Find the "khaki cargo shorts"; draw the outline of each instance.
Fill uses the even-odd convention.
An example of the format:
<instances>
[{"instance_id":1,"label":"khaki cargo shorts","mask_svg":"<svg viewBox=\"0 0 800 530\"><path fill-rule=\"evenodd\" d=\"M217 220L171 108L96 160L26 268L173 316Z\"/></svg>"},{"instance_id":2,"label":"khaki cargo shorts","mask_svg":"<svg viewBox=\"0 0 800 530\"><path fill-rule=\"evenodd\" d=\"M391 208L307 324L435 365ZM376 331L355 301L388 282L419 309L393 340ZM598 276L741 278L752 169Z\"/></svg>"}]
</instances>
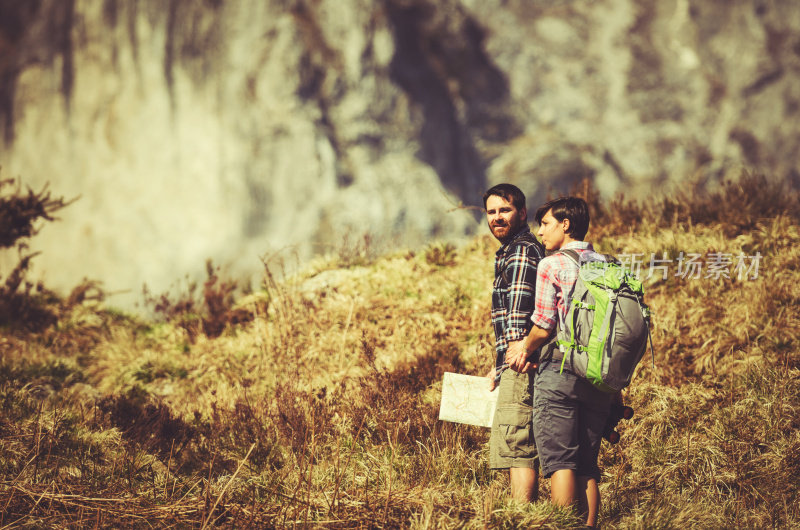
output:
<instances>
[{"instance_id":1,"label":"khaki cargo shorts","mask_svg":"<svg viewBox=\"0 0 800 530\"><path fill-rule=\"evenodd\" d=\"M533 378L529 378L528 374L520 374L508 368L502 374L498 389L499 393L491 431L489 463L491 469L523 468L538 469L539 460L534 438L532 422L533 388Z\"/></svg>"}]
</instances>

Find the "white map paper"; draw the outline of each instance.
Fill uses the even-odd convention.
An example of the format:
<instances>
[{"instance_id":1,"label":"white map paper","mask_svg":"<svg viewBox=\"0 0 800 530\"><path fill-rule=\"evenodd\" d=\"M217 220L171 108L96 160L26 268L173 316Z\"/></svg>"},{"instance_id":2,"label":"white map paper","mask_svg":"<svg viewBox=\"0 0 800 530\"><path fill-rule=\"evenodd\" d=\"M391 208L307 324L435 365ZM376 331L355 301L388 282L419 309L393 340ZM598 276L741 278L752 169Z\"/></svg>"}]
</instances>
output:
<instances>
[{"instance_id":1,"label":"white map paper","mask_svg":"<svg viewBox=\"0 0 800 530\"><path fill-rule=\"evenodd\" d=\"M485 377L472 376L449 372L445 372L443 376L442 395L439 416L440 420L455 422L486 427L491 427L497 399L498 391L489 392L489 380Z\"/></svg>"}]
</instances>

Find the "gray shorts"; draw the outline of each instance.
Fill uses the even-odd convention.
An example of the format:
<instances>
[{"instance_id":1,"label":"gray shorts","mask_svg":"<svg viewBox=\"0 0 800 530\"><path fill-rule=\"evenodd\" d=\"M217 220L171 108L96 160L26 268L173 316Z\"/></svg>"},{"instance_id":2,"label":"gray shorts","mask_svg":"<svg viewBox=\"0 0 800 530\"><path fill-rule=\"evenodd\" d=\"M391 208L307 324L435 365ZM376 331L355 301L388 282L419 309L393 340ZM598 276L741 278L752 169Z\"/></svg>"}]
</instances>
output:
<instances>
[{"instance_id":1,"label":"gray shorts","mask_svg":"<svg viewBox=\"0 0 800 530\"><path fill-rule=\"evenodd\" d=\"M590 477L600 482L600 472L597 462L604 426L609 413L612 395L599 390L586 380L566 370L559 374L560 363L545 362L539 368L535 378L534 418L533 422L535 437L537 441L544 477L550 477L556 470L573 469L577 475Z\"/></svg>"},{"instance_id":2,"label":"gray shorts","mask_svg":"<svg viewBox=\"0 0 800 530\"><path fill-rule=\"evenodd\" d=\"M538 469L539 461L533 434L532 420L533 390L533 378L507 369L502 373L498 389L499 393L491 431L489 464L491 469L526 468Z\"/></svg>"}]
</instances>

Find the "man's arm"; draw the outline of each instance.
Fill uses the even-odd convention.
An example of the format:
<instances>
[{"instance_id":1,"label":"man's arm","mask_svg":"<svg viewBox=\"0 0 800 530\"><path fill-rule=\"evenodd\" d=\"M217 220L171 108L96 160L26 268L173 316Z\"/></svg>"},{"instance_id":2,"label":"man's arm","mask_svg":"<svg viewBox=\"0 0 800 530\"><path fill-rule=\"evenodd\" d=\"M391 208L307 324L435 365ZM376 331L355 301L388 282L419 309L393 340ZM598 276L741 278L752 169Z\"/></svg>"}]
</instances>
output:
<instances>
[{"instance_id":1,"label":"man's arm","mask_svg":"<svg viewBox=\"0 0 800 530\"><path fill-rule=\"evenodd\" d=\"M547 342L556 327L557 311L556 298L557 294L553 279L550 274L552 266L550 258L546 258L539 263L536 283L535 308L531 317L533 325L528 334L518 343L510 346L506 359L511 369L524 373L533 368L538 366L538 359L527 360L535 351Z\"/></svg>"},{"instance_id":2,"label":"man's arm","mask_svg":"<svg viewBox=\"0 0 800 530\"><path fill-rule=\"evenodd\" d=\"M534 251L525 245L517 245L514 249L512 254L506 258L505 267L505 275L509 280L506 303L507 310L505 332L505 339L509 345L524 339L530 326L530 319L535 307L534 301L537 273L537 266L540 256L536 256Z\"/></svg>"},{"instance_id":3,"label":"man's arm","mask_svg":"<svg viewBox=\"0 0 800 530\"><path fill-rule=\"evenodd\" d=\"M507 312L506 325L504 334L509 349L508 349L504 360L508 363L511 353L517 351L525 338L529 329L531 316L535 306L534 300L537 274L537 265L542 257L536 250L525 245L518 245L506 259L504 275L509 278L509 282L506 302ZM531 368L530 364L518 370L525 374Z\"/></svg>"}]
</instances>

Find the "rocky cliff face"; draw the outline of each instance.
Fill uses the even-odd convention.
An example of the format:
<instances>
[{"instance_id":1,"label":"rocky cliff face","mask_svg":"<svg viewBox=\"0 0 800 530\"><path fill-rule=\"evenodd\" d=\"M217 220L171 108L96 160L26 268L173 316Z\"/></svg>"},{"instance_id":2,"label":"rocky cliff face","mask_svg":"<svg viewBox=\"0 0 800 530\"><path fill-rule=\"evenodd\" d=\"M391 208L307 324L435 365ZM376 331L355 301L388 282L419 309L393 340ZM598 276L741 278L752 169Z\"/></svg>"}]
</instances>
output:
<instances>
[{"instance_id":1,"label":"rocky cliff face","mask_svg":"<svg viewBox=\"0 0 800 530\"><path fill-rule=\"evenodd\" d=\"M54 194L82 197L38 237L38 265L52 284L67 287L84 277L103 279L108 289L137 291L144 281L158 291L186 273L201 271L206 257L246 272L259 269L259 255L309 256L370 235L378 251L395 245L416 245L433 238L456 238L482 229L475 211L456 205L477 205L486 186L502 181L516 182L535 202L588 176L606 193L648 194L693 176L713 179L746 166L798 182L800 90L800 11L793 0L752 1L626 0L267 0L30 0L0 0L0 116L2 177L18 177L35 189L49 182Z\"/></svg>"}]
</instances>

